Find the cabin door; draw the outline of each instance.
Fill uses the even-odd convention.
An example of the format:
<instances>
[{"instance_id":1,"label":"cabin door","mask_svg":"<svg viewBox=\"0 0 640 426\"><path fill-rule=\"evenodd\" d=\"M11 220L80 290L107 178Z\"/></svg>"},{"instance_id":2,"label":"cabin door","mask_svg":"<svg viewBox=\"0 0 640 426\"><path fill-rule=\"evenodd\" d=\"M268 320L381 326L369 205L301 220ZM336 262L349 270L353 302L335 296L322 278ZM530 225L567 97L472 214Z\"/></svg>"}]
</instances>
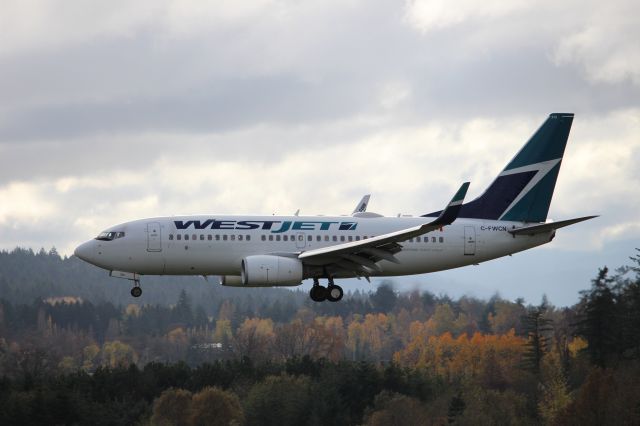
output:
<instances>
[{"instance_id":1,"label":"cabin door","mask_svg":"<svg viewBox=\"0 0 640 426\"><path fill-rule=\"evenodd\" d=\"M464 231L464 240L465 238L464 247L464 255L475 255L476 249L476 234L474 226L465 226Z\"/></svg>"},{"instance_id":2,"label":"cabin door","mask_svg":"<svg viewBox=\"0 0 640 426\"><path fill-rule=\"evenodd\" d=\"M147 224L147 240L148 244L147 247L147 251L152 252L162 252L161 239L161 230L160 223L156 222L151 222Z\"/></svg>"}]
</instances>

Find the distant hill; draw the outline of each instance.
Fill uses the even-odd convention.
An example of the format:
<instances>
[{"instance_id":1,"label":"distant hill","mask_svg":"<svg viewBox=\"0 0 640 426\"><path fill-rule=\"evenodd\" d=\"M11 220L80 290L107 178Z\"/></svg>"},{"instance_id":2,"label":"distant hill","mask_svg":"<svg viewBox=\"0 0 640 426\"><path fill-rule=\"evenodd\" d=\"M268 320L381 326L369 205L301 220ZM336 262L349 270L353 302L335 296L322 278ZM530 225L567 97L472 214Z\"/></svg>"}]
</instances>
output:
<instances>
[{"instance_id":1,"label":"distant hill","mask_svg":"<svg viewBox=\"0 0 640 426\"><path fill-rule=\"evenodd\" d=\"M141 304L156 304L165 305L174 304L183 288L191 296L195 306L200 305L209 313L215 313L223 300L241 298L244 304L254 304L258 305L278 299L283 303L303 304L308 298L306 292L283 289L268 288L240 289L220 286L216 277L210 277L207 282L201 277L170 277L146 276L142 278L143 295L138 300L130 296L131 281L108 277L108 272L88 264L75 257L61 257L54 248L47 252L43 248L37 253L29 249L16 248L12 251L0 251L0 298L15 304L29 304L34 301L54 297L78 297L93 303L110 302L116 305Z\"/></svg>"}]
</instances>

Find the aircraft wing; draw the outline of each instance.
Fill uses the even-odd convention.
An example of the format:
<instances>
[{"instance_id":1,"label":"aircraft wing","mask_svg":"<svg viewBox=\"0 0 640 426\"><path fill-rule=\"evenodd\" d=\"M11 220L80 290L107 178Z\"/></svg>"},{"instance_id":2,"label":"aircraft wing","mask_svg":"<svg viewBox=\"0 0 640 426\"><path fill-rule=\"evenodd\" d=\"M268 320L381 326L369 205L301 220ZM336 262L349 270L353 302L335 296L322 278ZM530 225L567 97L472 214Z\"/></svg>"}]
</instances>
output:
<instances>
[{"instance_id":1,"label":"aircraft wing","mask_svg":"<svg viewBox=\"0 0 640 426\"><path fill-rule=\"evenodd\" d=\"M457 218L470 182L465 182L456 193L450 202L437 219L427 223L370 238L302 252L297 257L306 263L324 266L335 272L347 271L358 276L368 276L371 272L380 270L376 262L383 260L399 263L398 259L393 255L402 250L401 242L430 232L452 223Z\"/></svg>"},{"instance_id":2,"label":"aircraft wing","mask_svg":"<svg viewBox=\"0 0 640 426\"><path fill-rule=\"evenodd\" d=\"M520 228L516 228L508 231L510 233L515 236L516 235L533 235L537 234L544 233L564 227L577 223L588 220L598 217L597 215L595 216L589 216L578 218L554 222L533 225Z\"/></svg>"},{"instance_id":3,"label":"aircraft wing","mask_svg":"<svg viewBox=\"0 0 640 426\"><path fill-rule=\"evenodd\" d=\"M365 194L362 198L353 211L352 214L353 215L357 213L361 213L366 211L370 198L370 194Z\"/></svg>"}]
</instances>

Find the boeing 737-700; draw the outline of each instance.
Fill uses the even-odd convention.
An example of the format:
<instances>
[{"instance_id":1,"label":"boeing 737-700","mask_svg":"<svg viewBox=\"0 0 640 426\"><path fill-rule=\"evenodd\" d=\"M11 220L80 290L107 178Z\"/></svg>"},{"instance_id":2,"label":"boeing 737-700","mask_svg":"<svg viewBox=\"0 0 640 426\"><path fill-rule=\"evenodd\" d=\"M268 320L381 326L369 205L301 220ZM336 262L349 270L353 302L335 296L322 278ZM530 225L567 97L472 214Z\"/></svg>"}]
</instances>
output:
<instances>
[{"instance_id":1,"label":"boeing 737-700","mask_svg":"<svg viewBox=\"0 0 640 426\"><path fill-rule=\"evenodd\" d=\"M366 211L367 195L350 216L266 216L220 215L159 217L132 221L111 227L75 249L75 256L109 271L111 276L133 281L132 296L141 296L140 279L141 275L183 275L220 276L221 285L244 287L275 286L296 286L306 279L314 280L309 296L315 301L339 301L343 296L343 289L333 281L339 278L364 278L428 273L475 264L515 253L551 242L557 229L595 217L589 216L547 223L547 216L574 115L553 112L481 195L469 203L462 203L470 183L464 183L443 210L414 217L386 217ZM320 284L321 278L329 281L326 287Z\"/></svg>"}]
</instances>

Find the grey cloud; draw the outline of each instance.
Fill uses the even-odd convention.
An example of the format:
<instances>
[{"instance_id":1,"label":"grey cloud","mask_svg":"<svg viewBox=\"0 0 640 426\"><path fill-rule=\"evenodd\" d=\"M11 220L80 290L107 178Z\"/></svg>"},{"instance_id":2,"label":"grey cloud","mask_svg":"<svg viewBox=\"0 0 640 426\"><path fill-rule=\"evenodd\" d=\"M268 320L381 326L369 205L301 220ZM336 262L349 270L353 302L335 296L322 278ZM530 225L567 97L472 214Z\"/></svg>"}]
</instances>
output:
<instances>
[{"instance_id":1,"label":"grey cloud","mask_svg":"<svg viewBox=\"0 0 640 426\"><path fill-rule=\"evenodd\" d=\"M292 75L269 78L215 81L209 87L200 87L178 97L152 97L104 102L51 105L33 108L14 115L0 129L0 140L14 142L52 138L77 138L98 133L134 133L152 131L161 131L194 133L222 132L264 122L297 124L343 119L359 112L359 108L371 101L365 89L355 84L344 87L339 84L332 85L332 91L322 84L311 84L300 81Z\"/></svg>"}]
</instances>

